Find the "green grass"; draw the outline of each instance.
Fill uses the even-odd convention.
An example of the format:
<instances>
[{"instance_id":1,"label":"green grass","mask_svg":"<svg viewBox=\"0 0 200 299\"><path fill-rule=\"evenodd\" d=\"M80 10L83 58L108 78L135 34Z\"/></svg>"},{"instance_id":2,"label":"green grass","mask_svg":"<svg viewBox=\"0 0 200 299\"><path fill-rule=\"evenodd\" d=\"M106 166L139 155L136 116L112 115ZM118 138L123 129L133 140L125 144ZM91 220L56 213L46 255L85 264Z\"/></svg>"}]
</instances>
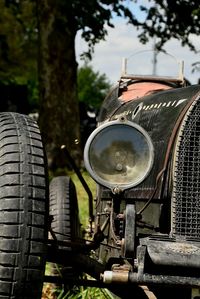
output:
<instances>
[{"instance_id":1,"label":"green grass","mask_svg":"<svg viewBox=\"0 0 200 299\"><path fill-rule=\"evenodd\" d=\"M57 298L58 299L113 299L113 298L109 291L104 289L94 288L87 288L81 287L76 290L73 291L75 292L70 291L66 294L65 295L63 290L62 290Z\"/></svg>"},{"instance_id":2,"label":"green grass","mask_svg":"<svg viewBox=\"0 0 200 299\"><path fill-rule=\"evenodd\" d=\"M88 196L80 181L75 173L69 173L69 175L73 181L76 187L78 202L79 208L79 212L80 220L84 228L86 228L89 222L89 218L88 201ZM95 198L96 194L96 184L86 171L83 171L82 174L90 189L93 195L93 198Z\"/></svg>"}]
</instances>

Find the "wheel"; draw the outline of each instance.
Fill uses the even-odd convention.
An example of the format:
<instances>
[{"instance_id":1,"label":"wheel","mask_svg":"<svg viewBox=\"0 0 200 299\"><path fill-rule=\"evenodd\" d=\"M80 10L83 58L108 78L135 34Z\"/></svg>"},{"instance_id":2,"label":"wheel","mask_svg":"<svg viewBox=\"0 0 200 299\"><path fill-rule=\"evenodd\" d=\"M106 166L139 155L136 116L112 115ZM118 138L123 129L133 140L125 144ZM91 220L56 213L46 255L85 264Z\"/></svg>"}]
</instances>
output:
<instances>
[{"instance_id":1,"label":"wheel","mask_svg":"<svg viewBox=\"0 0 200 299\"><path fill-rule=\"evenodd\" d=\"M41 298L44 271L45 267L45 257L47 234L47 222L48 218L47 211L48 200L46 175L44 153L39 130L36 123L31 118L15 113L0 113L0 299L37 299Z\"/></svg>"},{"instance_id":2,"label":"wheel","mask_svg":"<svg viewBox=\"0 0 200 299\"><path fill-rule=\"evenodd\" d=\"M50 216L52 216L52 220L51 227L57 239L61 241L67 240L72 242L76 240L81 237L81 228L79 219L77 198L75 186L73 182L69 177L65 176L59 176L52 179L50 183ZM66 280L74 279L78 274L74 272L73 265L69 262L69 267L64 267L60 266L59 271ZM53 272L57 274L58 267L54 267Z\"/></svg>"},{"instance_id":3,"label":"wheel","mask_svg":"<svg viewBox=\"0 0 200 299\"><path fill-rule=\"evenodd\" d=\"M59 176L54 178L53 178L50 184L50 214L53 218L51 226L54 233L57 239L62 241L67 240L74 240L80 237L80 224L78 212L78 207L76 191L73 181L69 177L65 176Z\"/></svg>"}]
</instances>

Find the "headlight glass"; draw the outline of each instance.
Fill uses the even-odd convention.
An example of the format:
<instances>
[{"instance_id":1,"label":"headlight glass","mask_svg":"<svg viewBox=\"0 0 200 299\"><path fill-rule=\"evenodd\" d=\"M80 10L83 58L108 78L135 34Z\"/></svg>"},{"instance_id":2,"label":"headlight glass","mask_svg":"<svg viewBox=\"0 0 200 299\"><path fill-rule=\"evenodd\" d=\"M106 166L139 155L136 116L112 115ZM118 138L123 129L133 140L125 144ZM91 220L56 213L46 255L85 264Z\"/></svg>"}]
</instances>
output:
<instances>
[{"instance_id":1,"label":"headlight glass","mask_svg":"<svg viewBox=\"0 0 200 299\"><path fill-rule=\"evenodd\" d=\"M127 189L137 185L145 179L151 169L153 161L153 146L150 138L146 131L136 124L123 119L115 121L111 121L97 128L90 136L86 144L84 154L85 166L92 177L100 184L110 188L113 190L117 188L121 190Z\"/></svg>"}]
</instances>

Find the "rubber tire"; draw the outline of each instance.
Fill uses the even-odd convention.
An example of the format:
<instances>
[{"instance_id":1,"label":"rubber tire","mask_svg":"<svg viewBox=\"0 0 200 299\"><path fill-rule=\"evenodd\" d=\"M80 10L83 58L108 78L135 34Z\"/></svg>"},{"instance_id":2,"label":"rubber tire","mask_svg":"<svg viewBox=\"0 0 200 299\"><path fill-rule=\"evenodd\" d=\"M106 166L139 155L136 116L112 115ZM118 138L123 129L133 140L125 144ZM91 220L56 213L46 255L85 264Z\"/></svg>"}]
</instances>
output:
<instances>
[{"instance_id":1,"label":"rubber tire","mask_svg":"<svg viewBox=\"0 0 200 299\"><path fill-rule=\"evenodd\" d=\"M46 241L48 237L47 223L48 217L48 201L47 184L44 153L39 130L37 124L30 117L14 113L0 113L0 299L37 299L41 298L45 265Z\"/></svg>"},{"instance_id":2,"label":"rubber tire","mask_svg":"<svg viewBox=\"0 0 200 299\"><path fill-rule=\"evenodd\" d=\"M77 196L75 186L72 180L67 176L59 176L52 179L50 183L50 215L52 216L52 220L51 227L57 239L57 240L64 241L66 240L71 241L77 241L77 239L81 237L81 229L79 217L78 208ZM64 279L64 284L63 286L66 293L72 288L73 284L73 280L80 276L80 269L76 269L73 265L69 259L68 261L68 265L63 266L54 264L52 267L52 271L54 275L61 275ZM55 286L59 289L59 284ZM68 249L72 250L69 245Z\"/></svg>"},{"instance_id":3,"label":"rubber tire","mask_svg":"<svg viewBox=\"0 0 200 299\"><path fill-rule=\"evenodd\" d=\"M72 180L67 176L59 176L52 179L50 183L50 214L53 219L51 225L52 229L55 234L57 239L62 241L67 240L71 240L71 241L75 240L80 237L81 232L80 229L80 224L78 210L78 205L76 191L75 186Z\"/></svg>"}]
</instances>

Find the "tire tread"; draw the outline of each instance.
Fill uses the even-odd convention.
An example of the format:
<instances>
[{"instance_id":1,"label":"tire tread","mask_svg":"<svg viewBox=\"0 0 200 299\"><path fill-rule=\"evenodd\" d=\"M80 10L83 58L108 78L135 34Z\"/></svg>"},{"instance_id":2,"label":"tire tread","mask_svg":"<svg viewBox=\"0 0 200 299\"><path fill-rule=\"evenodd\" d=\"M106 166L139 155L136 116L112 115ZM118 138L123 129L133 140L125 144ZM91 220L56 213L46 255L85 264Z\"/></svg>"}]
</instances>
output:
<instances>
[{"instance_id":1,"label":"tire tread","mask_svg":"<svg viewBox=\"0 0 200 299\"><path fill-rule=\"evenodd\" d=\"M9 113L0 113L0 185L1 189L0 196L0 298L9 299L37 299L41 298L41 291L43 280L45 261L45 241L47 238L47 178L43 147L39 130L36 122L29 117L15 113Z\"/></svg>"}]
</instances>

